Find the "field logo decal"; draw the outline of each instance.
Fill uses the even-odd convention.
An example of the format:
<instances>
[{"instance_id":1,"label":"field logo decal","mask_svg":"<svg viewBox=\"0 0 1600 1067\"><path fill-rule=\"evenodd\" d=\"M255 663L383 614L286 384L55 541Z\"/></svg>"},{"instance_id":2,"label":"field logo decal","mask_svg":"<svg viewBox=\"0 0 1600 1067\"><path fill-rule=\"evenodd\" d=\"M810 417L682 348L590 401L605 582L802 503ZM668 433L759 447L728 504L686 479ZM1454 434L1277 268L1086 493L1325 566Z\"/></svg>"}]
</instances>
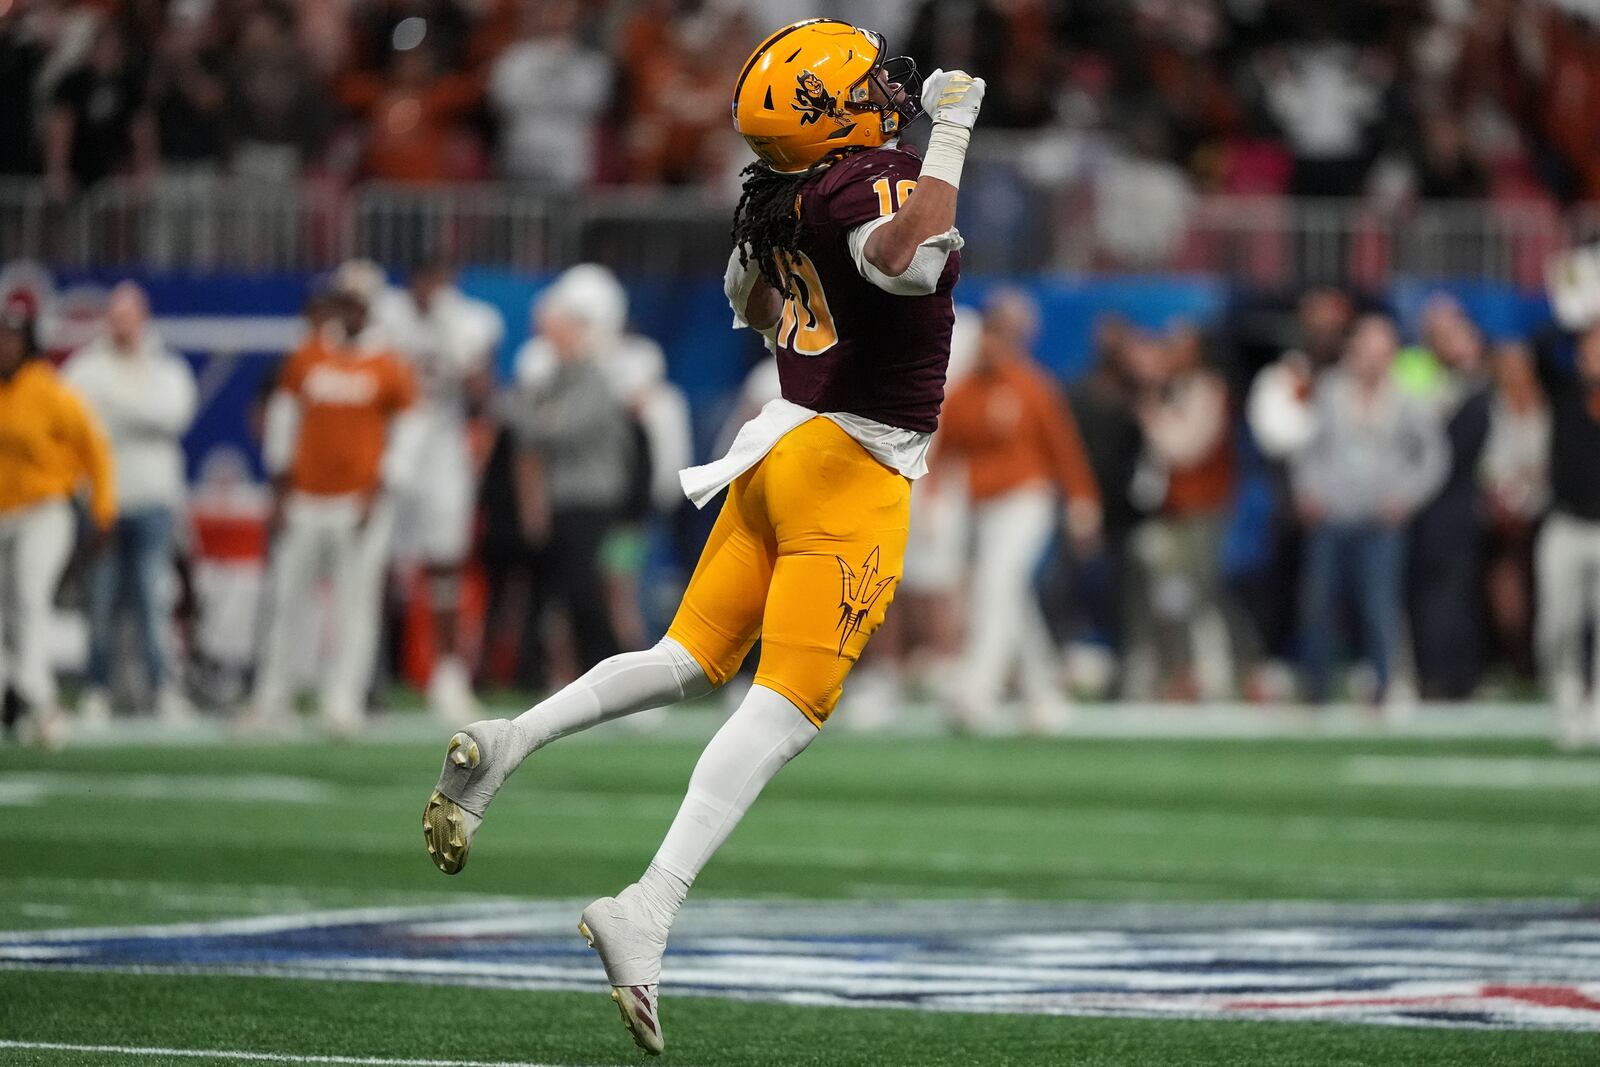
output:
<instances>
[{"instance_id":1,"label":"field logo decal","mask_svg":"<svg viewBox=\"0 0 1600 1067\"><path fill-rule=\"evenodd\" d=\"M1084 1016L1308 1020L1447 1027L1600 1031L1600 906L1558 901L1501 903L1148 905L906 901L836 902L695 901L681 914L663 970L664 992L792 1004ZM502 900L437 908L370 909L178 925L9 933L0 938L0 968L234 975L458 985L533 990L589 990L605 986L591 954L572 930L581 901L506 902Z\"/></svg>"}]
</instances>

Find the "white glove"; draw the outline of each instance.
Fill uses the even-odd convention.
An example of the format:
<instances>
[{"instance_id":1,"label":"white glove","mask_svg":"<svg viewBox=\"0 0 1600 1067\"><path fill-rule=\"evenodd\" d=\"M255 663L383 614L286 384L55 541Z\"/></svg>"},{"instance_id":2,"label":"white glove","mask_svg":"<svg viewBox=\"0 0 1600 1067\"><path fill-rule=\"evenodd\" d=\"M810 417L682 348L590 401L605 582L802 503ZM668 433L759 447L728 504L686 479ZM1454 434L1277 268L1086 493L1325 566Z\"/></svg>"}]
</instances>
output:
<instances>
[{"instance_id":1,"label":"white glove","mask_svg":"<svg viewBox=\"0 0 1600 1067\"><path fill-rule=\"evenodd\" d=\"M748 325L743 316L751 293L760 275L758 263L753 256L748 256L748 262L740 263L742 246L735 246L730 256L725 273L724 290L734 315L734 329L742 328Z\"/></svg>"},{"instance_id":2,"label":"white glove","mask_svg":"<svg viewBox=\"0 0 1600 1067\"><path fill-rule=\"evenodd\" d=\"M923 82L921 97L923 109L929 113L934 123L948 123L970 130L974 127L982 102L986 87L985 79L972 77L964 71L956 70L947 72L937 68Z\"/></svg>"}]
</instances>

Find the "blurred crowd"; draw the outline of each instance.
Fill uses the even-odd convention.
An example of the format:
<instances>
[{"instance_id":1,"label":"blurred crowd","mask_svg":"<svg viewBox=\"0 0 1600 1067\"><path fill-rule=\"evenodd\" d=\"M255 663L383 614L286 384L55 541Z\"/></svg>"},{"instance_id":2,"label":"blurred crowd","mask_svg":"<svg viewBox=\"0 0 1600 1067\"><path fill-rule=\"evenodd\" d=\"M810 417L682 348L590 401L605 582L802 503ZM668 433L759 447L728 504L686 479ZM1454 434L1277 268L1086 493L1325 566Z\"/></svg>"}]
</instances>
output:
<instances>
[{"instance_id":1,"label":"blurred crowd","mask_svg":"<svg viewBox=\"0 0 1600 1067\"><path fill-rule=\"evenodd\" d=\"M1461 701L1486 694L1487 679L1536 681L1557 704L1566 741L1600 744L1600 699L1590 646L1600 601L1600 324L1492 344L1461 302L1440 292L1425 303L1416 337L1403 338L1392 311L1335 288L1308 290L1290 314L1292 343L1264 353L1226 323L1151 331L1109 314L1096 325L1093 369L1073 382L1059 382L1032 355L1046 322L1026 291L1002 288L958 314L947 398L928 479L917 487L900 604L851 681L843 720L871 727L921 695L970 732L1060 730L1078 696L1149 701L1354 702L1401 715L1418 700ZM629 330L627 291L605 267L576 265L538 293L508 379L496 382L495 356L513 323L457 287L446 264L424 264L396 283L372 262L349 261L309 300L301 343L265 378L251 420L269 483L252 494L246 470L210 460L191 490L181 448L199 399L192 370L153 330L146 295L130 281L111 290L98 337L54 367L41 354L34 306L11 298L0 312L0 682L11 721L60 723L52 615L64 571L81 594L88 631L76 706L84 726L104 725L116 707L152 707L167 722L193 718L191 702L240 709L243 729L287 729L307 696L332 732L351 735L397 679L411 678L443 719L470 722L485 689L546 690L623 649L644 647L675 603L702 536L676 482L692 455L689 407L655 342ZM728 416L726 437L779 390L774 362L756 364Z\"/></svg>"},{"instance_id":2,"label":"blurred crowd","mask_svg":"<svg viewBox=\"0 0 1600 1067\"><path fill-rule=\"evenodd\" d=\"M918 491L904 595L915 603L899 620L917 631L863 665L893 683L951 695L956 721L978 731L1058 725L1072 691L1137 700L1353 701L1401 718L1419 701L1463 701L1537 680L1556 704L1567 743L1600 743L1600 687L1591 682L1600 600L1600 325L1492 344L1456 298L1436 293L1424 307L1417 337L1404 341L1392 311L1331 287L1305 292L1295 310L1292 346L1260 357L1227 323L1205 332L1181 322L1157 334L1110 315L1099 323L1093 371L1062 389L1029 355L1041 322L1025 293L1003 290L965 320L973 356L957 361L936 447L935 477Z\"/></svg>"},{"instance_id":3,"label":"blurred crowd","mask_svg":"<svg viewBox=\"0 0 1600 1067\"><path fill-rule=\"evenodd\" d=\"M0 0L0 97L15 103L0 116L0 174L43 175L61 200L114 175L181 188L225 174L277 182L305 174L411 183L498 177L565 191L610 183L728 187L744 158L728 124L727 93L745 56L765 32L803 17L826 14L871 26L927 67L966 67L990 82L983 131L1020 131L1063 147L1048 166L1056 179L1088 159L1118 187L1178 198L1192 191L1338 197L1551 199L1564 203L1600 197L1600 17L1586 0L1380 0L1347 4L1302 0L577 0Z\"/></svg>"},{"instance_id":4,"label":"blurred crowd","mask_svg":"<svg viewBox=\"0 0 1600 1067\"><path fill-rule=\"evenodd\" d=\"M36 309L25 296L9 298L0 317L0 686L12 720L49 733L63 722L56 667L64 653L54 611L63 582L81 598L88 632L77 689L77 720L90 730L108 724L116 707L150 707L168 724L193 720L195 704L238 708L241 728L270 733L290 727L303 697L312 697L327 728L349 736L411 658L421 660L428 704L457 725L479 718L476 693L487 685L541 691L646 638L639 575L645 561L647 523L669 523L684 503L675 476L691 459L689 410L655 343L627 331L627 293L604 267L576 266L539 294L509 382L496 386L493 369L507 327L495 307L462 294L444 264L424 264L397 287L371 262L351 261L340 268L305 308L302 342L266 377L249 419L269 482L260 488L225 449L208 457L191 496L181 443L196 416L198 393L190 363L167 348L150 322L148 298L132 281L110 291L100 336L54 366L41 349Z\"/></svg>"}]
</instances>

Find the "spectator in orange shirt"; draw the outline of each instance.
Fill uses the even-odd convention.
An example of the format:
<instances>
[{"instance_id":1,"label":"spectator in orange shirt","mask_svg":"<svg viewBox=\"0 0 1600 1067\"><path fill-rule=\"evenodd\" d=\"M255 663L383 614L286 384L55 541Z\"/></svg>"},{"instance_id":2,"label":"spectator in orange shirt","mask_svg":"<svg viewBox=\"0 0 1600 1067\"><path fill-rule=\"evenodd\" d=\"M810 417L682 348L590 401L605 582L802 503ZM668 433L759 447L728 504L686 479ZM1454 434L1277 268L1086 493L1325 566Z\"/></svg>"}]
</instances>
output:
<instances>
[{"instance_id":1,"label":"spectator in orange shirt","mask_svg":"<svg viewBox=\"0 0 1600 1067\"><path fill-rule=\"evenodd\" d=\"M1019 669L1028 728L1043 731L1059 726L1067 711L1055 671L1058 660L1034 588L1034 578L1057 527L1057 517L1065 500L1067 530L1081 551L1098 542L1101 517L1099 494L1072 417L1057 384L1031 359L1030 350L1038 332L1038 310L1021 292L1003 291L992 298L985 311L976 365L970 375L946 397L939 440L941 465L964 460L974 512L974 560L971 575L963 684L956 710L964 726L983 728L991 720L1011 669Z\"/></svg>"},{"instance_id":2,"label":"spectator in orange shirt","mask_svg":"<svg viewBox=\"0 0 1600 1067\"><path fill-rule=\"evenodd\" d=\"M404 24L395 31L396 41L386 78L370 74L351 74L342 85L345 104L369 118L361 172L364 176L381 180L411 183L434 183L453 178L469 177L478 164L462 120L482 99L482 85L475 76L439 72L434 50L425 36L412 38L401 35L427 32Z\"/></svg>"},{"instance_id":3,"label":"spectator in orange shirt","mask_svg":"<svg viewBox=\"0 0 1600 1067\"><path fill-rule=\"evenodd\" d=\"M328 730L343 737L360 727L377 648L382 587L394 521L387 490L398 488L413 463L415 383L407 362L382 346L367 325L367 295L347 270L327 302L333 316L288 359L269 406L263 453L277 490L276 533L271 565L272 616L256 681L252 726L269 730L289 723L295 686L291 677L297 644L314 632L307 613L324 578L332 583L333 644L322 671L320 710Z\"/></svg>"},{"instance_id":4,"label":"spectator in orange shirt","mask_svg":"<svg viewBox=\"0 0 1600 1067\"><path fill-rule=\"evenodd\" d=\"M671 186L713 182L735 153L726 152L730 130L722 114L726 86L739 76L739 59L751 35L745 17L736 10L707 9L690 19L670 19L660 10L645 7L621 31L620 68L626 73L627 117L625 144L627 179Z\"/></svg>"}]
</instances>

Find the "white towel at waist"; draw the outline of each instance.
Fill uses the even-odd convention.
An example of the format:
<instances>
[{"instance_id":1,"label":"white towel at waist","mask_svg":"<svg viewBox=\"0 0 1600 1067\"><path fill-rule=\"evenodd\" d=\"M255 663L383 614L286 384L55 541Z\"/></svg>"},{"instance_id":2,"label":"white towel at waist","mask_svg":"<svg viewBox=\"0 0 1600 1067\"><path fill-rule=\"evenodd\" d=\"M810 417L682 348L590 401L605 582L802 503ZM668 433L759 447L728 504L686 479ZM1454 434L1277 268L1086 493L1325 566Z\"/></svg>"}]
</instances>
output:
<instances>
[{"instance_id":1,"label":"white towel at waist","mask_svg":"<svg viewBox=\"0 0 1600 1067\"><path fill-rule=\"evenodd\" d=\"M715 461L680 471L680 479L685 495L701 509L722 490L761 461L786 434L819 415L833 421L877 460L913 481L927 473L927 455L933 434L894 427L860 416L844 413L820 413L780 398L769 401L757 416L743 426L726 454Z\"/></svg>"}]
</instances>

